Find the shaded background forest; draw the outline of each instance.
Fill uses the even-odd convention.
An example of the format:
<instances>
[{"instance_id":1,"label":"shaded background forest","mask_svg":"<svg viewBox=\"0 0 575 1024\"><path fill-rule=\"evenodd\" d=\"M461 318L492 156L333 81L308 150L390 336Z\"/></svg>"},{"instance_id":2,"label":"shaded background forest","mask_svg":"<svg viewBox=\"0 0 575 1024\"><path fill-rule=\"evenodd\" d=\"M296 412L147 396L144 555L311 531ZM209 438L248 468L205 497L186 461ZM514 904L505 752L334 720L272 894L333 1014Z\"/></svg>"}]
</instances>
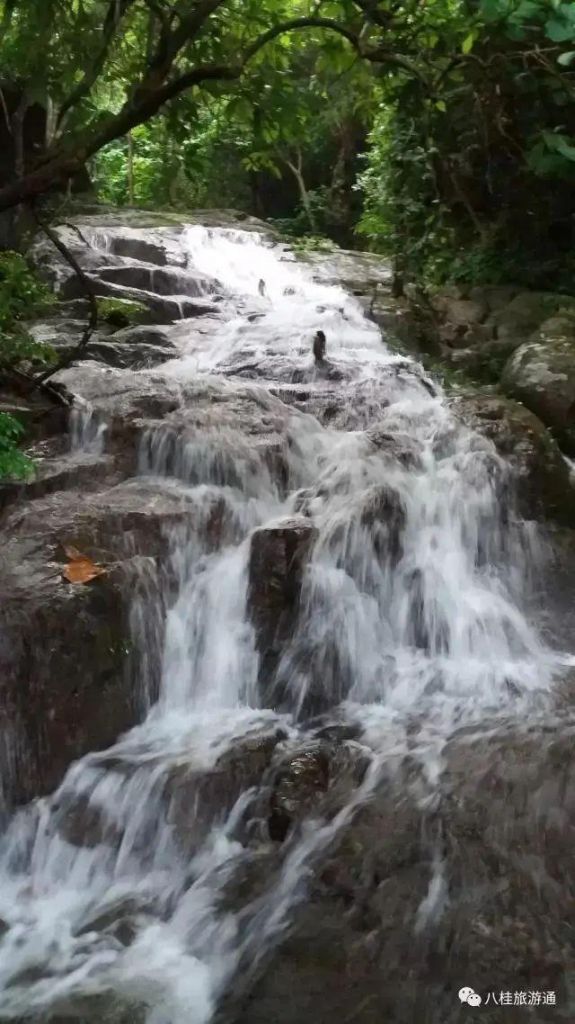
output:
<instances>
[{"instance_id":1,"label":"shaded background forest","mask_svg":"<svg viewBox=\"0 0 575 1024\"><path fill-rule=\"evenodd\" d=\"M512 281L535 288L574 292L575 138L575 5L557 0L381 0L307 2L288 0L5 0L0 6L2 184L7 195L3 242L12 242L17 208L11 186L39 168L58 168L33 188L32 201L56 189L91 190L100 202L177 209L228 205L271 220L288 235L319 237L390 254L401 277L431 283ZM161 85L167 98L156 106L148 100ZM189 86L173 87L187 75Z\"/></svg>"}]
</instances>

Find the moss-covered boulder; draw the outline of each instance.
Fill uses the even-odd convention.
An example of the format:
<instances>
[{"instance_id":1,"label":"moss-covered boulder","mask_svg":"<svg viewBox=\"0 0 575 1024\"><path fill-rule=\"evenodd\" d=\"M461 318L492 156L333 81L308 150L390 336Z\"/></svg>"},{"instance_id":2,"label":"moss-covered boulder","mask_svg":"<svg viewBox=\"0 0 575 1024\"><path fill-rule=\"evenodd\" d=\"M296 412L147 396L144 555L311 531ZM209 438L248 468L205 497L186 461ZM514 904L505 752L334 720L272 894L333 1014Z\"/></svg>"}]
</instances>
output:
<instances>
[{"instance_id":1,"label":"moss-covered boulder","mask_svg":"<svg viewBox=\"0 0 575 1024\"><path fill-rule=\"evenodd\" d=\"M115 330L119 330L131 327L150 324L153 319L148 308L141 303L120 298L97 298L99 321Z\"/></svg>"},{"instance_id":2,"label":"moss-covered boulder","mask_svg":"<svg viewBox=\"0 0 575 1024\"><path fill-rule=\"evenodd\" d=\"M528 342L517 349L504 368L502 379L503 386L508 393L521 401L547 425L551 428L562 446L571 453L575 455L575 311L565 308L544 322Z\"/></svg>"}]
</instances>

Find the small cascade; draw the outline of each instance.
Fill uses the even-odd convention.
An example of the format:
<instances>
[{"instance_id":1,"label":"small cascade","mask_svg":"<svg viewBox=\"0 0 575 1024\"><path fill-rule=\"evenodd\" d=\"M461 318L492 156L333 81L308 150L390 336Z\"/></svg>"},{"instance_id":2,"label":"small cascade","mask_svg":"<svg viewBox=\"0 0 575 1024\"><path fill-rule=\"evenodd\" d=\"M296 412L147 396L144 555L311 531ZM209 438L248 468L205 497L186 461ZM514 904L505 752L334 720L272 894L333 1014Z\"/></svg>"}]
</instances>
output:
<instances>
[{"instance_id":1,"label":"small cascade","mask_svg":"<svg viewBox=\"0 0 575 1024\"><path fill-rule=\"evenodd\" d=\"M74 405L70 415L70 433L71 449L73 453L86 453L100 456L104 451L107 425L88 403Z\"/></svg>"},{"instance_id":2,"label":"small cascade","mask_svg":"<svg viewBox=\"0 0 575 1024\"><path fill-rule=\"evenodd\" d=\"M566 659L544 645L528 613L529 574L540 555L533 530L515 515L511 471L492 444L457 421L440 391L419 366L388 349L356 300L339 287L319 283L285 249L254 233L192 226L179 239L182 273L223 284L226 313L207 335L181 331L178 357L153 372L194 392L187 408L141 432L137 474L185 496L193 511L189 522L169 528L169 556L134 597L132 624L146 694L157 693L143 722L104 751L75 762L55 794L17 812L0 842L0 1020L141 1020L149 1024L209 1024L231 992L248 985L288 929L317 865L407 756L425 780L415 798L426 813L436 808L446 745L458 729L473 733L544 712ZM357 769L348 792L328 810L310 811L279 848L266 833L271 780L285 752L316 750L318 721L327 732L346 726L361 739L343 743L343 754ZM449 867L437 828L429 841L429 889L410 928L418 935L440 918L448 901ZM72 412L72 450L103 452L106 426L87 405ZM320 366L312 359L311 340L320 328L327 337L326 361ZM234 900L230 894L251 870L261 883ZM111 239L94 235L93 244L113 251Z\"/></svg>"}]
</instances>

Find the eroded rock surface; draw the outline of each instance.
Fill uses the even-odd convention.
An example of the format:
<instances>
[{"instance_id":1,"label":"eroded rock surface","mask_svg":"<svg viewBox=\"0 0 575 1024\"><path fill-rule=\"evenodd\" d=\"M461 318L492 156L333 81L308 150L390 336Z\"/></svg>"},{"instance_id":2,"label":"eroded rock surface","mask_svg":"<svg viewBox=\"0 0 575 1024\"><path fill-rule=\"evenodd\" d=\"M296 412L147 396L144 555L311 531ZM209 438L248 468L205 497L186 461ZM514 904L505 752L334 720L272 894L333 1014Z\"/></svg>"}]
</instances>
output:
<instances>
[{"instance_id":1,"label":"eroded rock surface","mask_svg":"<svg viewBox=\"0 0 575 1024\"><path fill-rule=\"evenodd\" d=\"M270 689L273 685L273 678L283 650L293 632L300 607L301 595L305 570L316 534L313 524L307 518L294 518L278 522L277 526L267 526L255 532L252 537L249 567L249 607L257 638L257 645L261 655L260 684L271 695Z\"/></svg>"}]
</instances>

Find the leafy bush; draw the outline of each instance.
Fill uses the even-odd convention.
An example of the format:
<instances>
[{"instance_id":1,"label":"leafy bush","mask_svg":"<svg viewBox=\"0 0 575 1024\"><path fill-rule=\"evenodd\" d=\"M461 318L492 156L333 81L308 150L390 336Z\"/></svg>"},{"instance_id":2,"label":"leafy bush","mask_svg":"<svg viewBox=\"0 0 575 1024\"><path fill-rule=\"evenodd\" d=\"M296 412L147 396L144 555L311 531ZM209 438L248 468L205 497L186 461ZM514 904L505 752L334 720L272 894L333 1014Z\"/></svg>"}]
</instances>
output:
<instances>
[{"instance_id":1,"label":"leafy bush","mask_svg":"<svg viewBox=\"0 0 575 1024\"><path fill-rule=\"evenodd\" d=\"M32 272L23 256L15 252L9 251L0 253L0 372L29 365L45 366L56 358L52 347L35 341L25 328L25 319L39 315L49 307L54 299L48 289ZM33 463L17 448L24 432L22 424L9 413L0 412L0 479L10 477L22 479L28 477L33 471Z\"/></svg>"},{"instance_id":2,"label":"leafy bush","mask_svg":"<svg viewBox=\"0 0 575 1024\"><path fill-rule=\"evenodd\" d=\"M19 253L11 251L0 252L0 327L5 329L20 321L41 314L53 301L53 297L46 285L33 273L24 257Z\"/></svg>"},{"instance_id":3,"label":"leafy bush","mask_svg":"<svg viewBox=\"0 0 575 1024\"><path fill-rule=\"evenodd\" d=\"M434 72L422 62L419 66L429 86L410 78L381 84L381 107L372 130L366 168L360 179L366 202L359 231L376 247L392 256L401 275L436 284L451 280L469 283L499 283L508 281L532 288L574 293L575 205L575 108L572 101L575 66L575 5L555 0L482 0L470 6L463 3L419 5L415 30L432 52Z\"/></svg>"},{"instance_id":4,"label":"leafy bush","mask_svg":"<svg viewBox=\"0 0 575 1024\"><path fill-rule=\"evenodd\" d=\"M12 415L4 412L0 412L0 479L8 477L23 479L29 477L33 472L33 462L20 451L17 446L24 431L22 424Z\"/></svg>"},{"instance_id":5,"label":"leafy bush","mask_svg":"<svg viewBox=\"0 0 575 1024\"><path fill-rule=\"evenodd\" d=\"M23 256L17 252L7 251L0 253L0 366L9 367L28 362L44 364L49 363L54 359L54 353L50 346L35 341L25 329L24 321L40 315L48 309L54 300L48 288L31 270Z\"/></svg>"}]
</instances>

